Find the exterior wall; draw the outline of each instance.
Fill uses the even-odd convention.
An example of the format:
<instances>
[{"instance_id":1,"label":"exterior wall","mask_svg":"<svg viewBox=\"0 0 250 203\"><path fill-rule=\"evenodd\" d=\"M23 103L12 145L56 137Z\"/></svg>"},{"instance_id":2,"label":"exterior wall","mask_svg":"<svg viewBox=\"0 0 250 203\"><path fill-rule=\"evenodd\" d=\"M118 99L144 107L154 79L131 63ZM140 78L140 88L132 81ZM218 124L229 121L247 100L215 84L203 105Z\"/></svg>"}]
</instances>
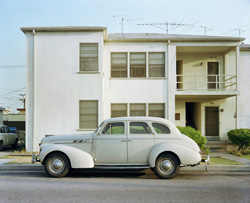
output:
<instances>
[{"instance_id":1,"label":"exterior wall","mask_svg":"<svg viewBox=\"0 0 250 203\"><path fill-rule=\"evenodd\" d=\"M38 144L46 134L56 134L79 133L79 104L79 100L98 100L99 120L99 124L103 119L103 89L102 80L103 36L103 32L96 32L56 33L48 33L35 33L35 36L28 36L28 40L34 43L34 56L28 57L28 64L31 64L28 71L28 86L32 89L28 89L27 105L32 107L27 110L27 151L38 150ZM99 43L99 72L95 74L79 74L79 55L80 43ZM28 45L28 52L32 52L32 45ZM34 60L34 64L32 67L32 60Z\"/></svg>"},{"instance_id":2,"label":"exterior wall","mask_svg":"<svg viewBox=\"0 0 250 203\"><path fill-rule=\"evenodd\" d=\"M178 126L185 127L186 125L186 113L185 100L180 99L176 99L175 104L175 113L179 113L180 115L180 120L175 120L175 125Z\"/></svg>"},{"instance_id":3,"label":"exterior wall","mask_svg":"<svg viewBox=\"0 0 250 203\"><path fill-rule=\"evenodd\" d=\"M249 99L249 95L250 79L249 81L250 75L250 51L240 51L240 64L238 70L238 90L240 91L240 95L238 97L238 114L237 112L238 118L238 127L241 128L250 128L250 114Z\"/></svg>"},{"instance_id":4,"label":"exterior wall","mask_svg":"<svg viewBox=\"0 0 250 203\"><path fill-rule=\"evenodd\" d=\"M111 114L111 103L165 103L165 117L168 118L168 110L167 106L168 102L168 90L167 67L167 47L165 43L118 43L112 42L110 43L105 43L104 50L103 64L104 70L104 87L103 85L104 93L104 119L110 118ZM114 52L165 52L165 70L166 78L111 78L111 53Z\"/></svg>"}]
</instances>

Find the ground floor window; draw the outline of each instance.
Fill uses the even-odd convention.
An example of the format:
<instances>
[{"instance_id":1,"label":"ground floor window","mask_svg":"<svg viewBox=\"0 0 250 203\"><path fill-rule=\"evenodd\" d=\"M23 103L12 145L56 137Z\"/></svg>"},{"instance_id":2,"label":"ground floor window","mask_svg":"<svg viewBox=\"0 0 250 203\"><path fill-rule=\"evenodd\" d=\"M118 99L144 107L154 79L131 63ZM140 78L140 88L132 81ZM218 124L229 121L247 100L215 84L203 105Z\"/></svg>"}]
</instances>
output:
<instances>
[{"instance_id":1,"label":"ground floor window","mask_svg":"<svg viewBox=\"0 0 250 203\"><path fill-rule=\"evenodd\" d=\"M129 103L131 104L124 103L120 104L122 103L117 104L113 103L111 105L111 118L119 117L136 116L147 116L156 117L165 118L165 103Z\"/></svg>"},{"instance_id":2,"label":"ground floor window","mask_svg":"<svg viewBox=\"0 0 250 203\"><path fill-rule=\"evenodd\" d=\"M79 128L82 129L96 129L98 126L98 101L96 100L81 100L79 104L79 122L80 120Z\"/></svg>"}]
</instances>

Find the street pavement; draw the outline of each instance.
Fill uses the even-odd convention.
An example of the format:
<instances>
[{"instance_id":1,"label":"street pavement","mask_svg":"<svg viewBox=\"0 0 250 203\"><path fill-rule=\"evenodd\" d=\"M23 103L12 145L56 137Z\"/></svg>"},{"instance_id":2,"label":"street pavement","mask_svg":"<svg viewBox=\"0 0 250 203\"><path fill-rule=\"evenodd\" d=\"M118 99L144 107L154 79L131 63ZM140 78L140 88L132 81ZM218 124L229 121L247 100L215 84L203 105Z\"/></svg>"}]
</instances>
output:
<instances>
[{"instance_id":1,"label":"street pavement","mask_svg":"<svg viewBox=\"0 0 250 203\"><path fill-rule=\"evenodd\" d=\"M250 198L250 178L249 174L236 173L232 174L228 173L219 173L181 172L176 178L169 180L164 180L157 178L151 170L140 172L136 172L124 173L120 172L114 173L89 173L77 171L64 178L48 178L44 171L22 172L18 171L14 172L0 171L0 202L22 203L51 202L59 203L66 202L82 203L87 202L96 202L100 203L105 202L111 203L124 202L141 202L145 203L160 202L183 202L187 203L192 202L235 202L239 203L244 202L249 202Z\"/></svg>"}]
</instances>

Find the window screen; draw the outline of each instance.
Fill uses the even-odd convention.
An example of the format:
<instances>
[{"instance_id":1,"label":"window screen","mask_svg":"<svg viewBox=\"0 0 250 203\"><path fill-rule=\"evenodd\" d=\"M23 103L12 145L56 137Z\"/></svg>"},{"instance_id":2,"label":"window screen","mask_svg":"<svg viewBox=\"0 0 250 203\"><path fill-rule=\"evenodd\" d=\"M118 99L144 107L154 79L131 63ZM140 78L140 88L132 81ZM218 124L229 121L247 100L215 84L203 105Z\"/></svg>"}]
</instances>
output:
<instances>
[{"instance_id":1,"label":"window screen","mask_svg":"<svg viewBox=\"0 0 250 203\"><path fill-rule=\"evenodd\" d=\"M92 100L94 101L80 101L80 129L94 129L98 127L98 101Z\"/></svg>"},{"instance_id":2,"label":"window screen","mask_svg":"<svg viewBox=\"0 0 250 203\"><path fill-rule=\"evenodd\" d=\"M149 72L149 77L165 77L165 53L163 52L161 53L149 53L149 60L148 64Z\"/></svg>"},{"instance_id":3,"label":"window screen","mask_svg":"<svg viewBox=\"0 0 250 203\"><path fill-rule=\"evenodd\" d=\"M158 117L165 118L165 104L163 103L158 103L160 104L154 103L156 104L149 104L149 116L152 117Z\"/></svg>"},{"instance_id":4,"label":"window screen","mask_svg":"<svg viewBox=\"0 0 250 203\"><path fill-rule=\"evenodd\" d=\"M111 118L118 117L126 117L127 115L127 104L111 104Z\"/></svg>"},{"instance_id":5,"label":"window screen","mask_svg":"<svg viewBox=\"0 0 250 203\"><path fill-rule=\"evenodd\" d=\"M146 116L146 104L130 104L130 116Z\"/></svg>"},{"instance_id":6,"label":"window screen","mask_svg":"<svg viewBox=\"0 0 250 203\"><path fill-rule=\"evenodd\" d=\"M169 128L166 126L162 124L158 123L152 123L152 125L154 129L157 134L169 134L170 132Z\"/></svg>"},{"instance_id":7,"label":"window screen","mask_svg":"<svg viewBox=\"0 0 250 203\"><path fill-rule=\"evenodd\" d=\"M127 53L111 53L111 77L127 77Z\"/></svg>"},{"instance_id":8,"label":"window screen","mask_svg":"<svg viewBox=\"0 0 250 203\"><path fill-rule=\"evenodd\" d=\"M81 43L80 46L80 71L98 71L98 44L96 43Z\"/></svg>"},{"instance_id":9,"label":"window screen","mask_svg":"<svg viewBox=\"0 0 250 203\"><path fill-rule=\"evenodd\" d=\"M131 53L130 56L130 77L146 77L146 53Z\"/></svg>"}]
</instances>

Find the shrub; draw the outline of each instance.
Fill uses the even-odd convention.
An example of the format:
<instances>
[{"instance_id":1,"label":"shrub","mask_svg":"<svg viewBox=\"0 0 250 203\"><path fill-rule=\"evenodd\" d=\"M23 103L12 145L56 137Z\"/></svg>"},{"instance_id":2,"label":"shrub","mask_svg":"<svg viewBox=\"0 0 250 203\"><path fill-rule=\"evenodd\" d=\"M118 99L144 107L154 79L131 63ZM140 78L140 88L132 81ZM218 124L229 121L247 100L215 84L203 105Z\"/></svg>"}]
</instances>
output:
<instances>
[{"instance_id":1,"label":"shrub","mask_svg":"<svg viewBox=\"0 0 250 203\"><path fill-rule=\"evenodd\" d=\"M206 138L201 135L200 131L196 130L193 128L189 126L185 127L182 127L178 126L177 128L179 129L181 133L186 135L192 139L197 143L200 148L205 154L209 154L209 149L205 147L207 141Z\"/></svg>"},{"instance_id":2,"label":"shrub","mask_svg":"<svg viewBox=\"0 0 250 203\"><path fill-rule=\"evenodd\" d=\"M241 149L245 149L249 147L250 145L250 129L234 129L236 130L232 130L227 133L228 135L229 140L233 142L232 143L240 147L238 148Z\"/></svg>"}]
</instances>

